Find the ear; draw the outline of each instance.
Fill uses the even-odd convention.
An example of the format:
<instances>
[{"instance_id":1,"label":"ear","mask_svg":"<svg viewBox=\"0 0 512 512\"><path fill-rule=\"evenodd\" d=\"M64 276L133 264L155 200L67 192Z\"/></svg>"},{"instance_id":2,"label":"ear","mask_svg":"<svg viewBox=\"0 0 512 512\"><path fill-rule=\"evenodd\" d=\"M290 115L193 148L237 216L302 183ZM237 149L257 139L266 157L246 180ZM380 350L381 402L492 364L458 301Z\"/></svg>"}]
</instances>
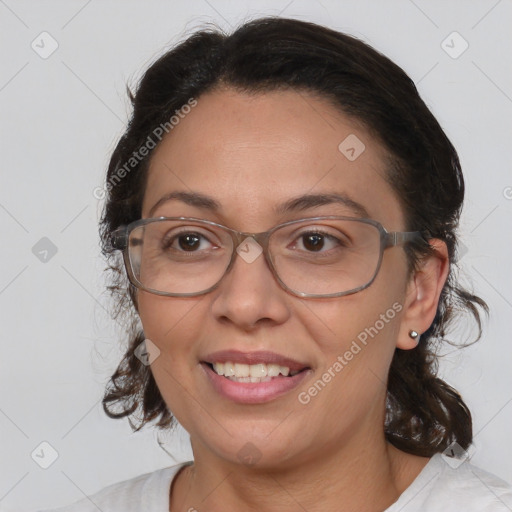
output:
<instances>
[{"instance_id":1,"label":"ear","mask_svg":"<svg viewBox=\"0 0 512 512\"><path fill-rule=\"evenodd\" d=\"M448 251L445 242L438 239L433 239L428 241L434 250L433 254L426 257L419 263L419 267L411 276L407 285L404 304L404 312L402 316L397 343L397 348L405 350L414 349L417 345L420 338L412 339L408 333L415 331L420 335L430 327L435 317L440 295L447 278L449 270L449 264Z\"/></svg>"}]
</instances>

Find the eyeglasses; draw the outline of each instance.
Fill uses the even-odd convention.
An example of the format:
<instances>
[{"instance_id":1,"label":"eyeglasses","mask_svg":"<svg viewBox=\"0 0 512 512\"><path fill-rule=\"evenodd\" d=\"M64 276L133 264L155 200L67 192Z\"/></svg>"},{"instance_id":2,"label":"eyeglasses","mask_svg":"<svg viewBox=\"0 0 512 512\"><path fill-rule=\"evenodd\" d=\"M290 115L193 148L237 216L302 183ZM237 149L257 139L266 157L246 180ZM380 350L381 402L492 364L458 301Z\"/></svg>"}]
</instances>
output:
<instances>
[{"instance_id":1,"label":"eyeglasses","mask_svg":"<svg viewBox=\"0 0 512 512\"><path fill-rule=\"evenodd\" d=\"M414 241L426 241L421 232L387 232L381 224L371 219L334 216L325 216L288 221L262 233L250 233L240 232L214 222L195 218L177 217L165 217L141 219L114 231L111 236L112 247L122 251L129 280L136 287L158 295L180 297L195 296L207 293L217 287L225 274L230 271L238 254L249 264L262 254L274 277L283 288L292 294L301 297L319 298L338 297L355 293L369 287L377 275L385 249Z\"/></svg>"}]
</instances>

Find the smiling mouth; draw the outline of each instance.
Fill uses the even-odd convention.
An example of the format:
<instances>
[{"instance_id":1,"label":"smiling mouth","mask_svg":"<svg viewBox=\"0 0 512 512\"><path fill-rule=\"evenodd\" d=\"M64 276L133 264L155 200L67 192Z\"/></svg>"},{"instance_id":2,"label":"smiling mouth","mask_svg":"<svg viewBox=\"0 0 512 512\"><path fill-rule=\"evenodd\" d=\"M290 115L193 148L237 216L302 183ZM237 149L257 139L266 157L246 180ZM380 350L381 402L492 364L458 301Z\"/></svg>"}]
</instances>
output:
<instances>
[{"instance_id":1,"label":"smiling mouth","mask_svg":"<svg viewBox=\"0 0 512 512\"><path fill-rule=\"evenodd\" d=\"M307 367L297 370L292 370L288 367L270 363L268 364L264 363L252 364L235 363L230 361L225 362L205 363L214 372L218 375L235 382L246 383L250 383L269 382L275 379L282 378L290 378L308 369Z\"/></svg>"}]
</instances>

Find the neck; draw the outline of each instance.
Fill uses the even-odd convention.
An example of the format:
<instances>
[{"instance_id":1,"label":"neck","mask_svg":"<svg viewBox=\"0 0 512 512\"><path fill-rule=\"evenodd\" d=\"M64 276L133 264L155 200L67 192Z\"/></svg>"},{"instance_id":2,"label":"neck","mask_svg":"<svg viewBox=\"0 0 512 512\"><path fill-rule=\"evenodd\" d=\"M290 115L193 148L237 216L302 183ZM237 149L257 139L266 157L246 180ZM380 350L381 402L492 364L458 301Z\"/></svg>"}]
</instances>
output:
<instances>
[{"instance_id":1,"label":"neck","mask_svg":"<svg viewBox=\"0 0 512 512\"><path fill-rule=\"evenodd\" d=\"M295 512L299 510L330 512L338 512L342 510L362 510L370 512L379 512L389 507L412 482L427 463L429 459L404 453L387 443L382 434L368 433L364 436L360 434L354 442L325 446L314 454L302 455L300 460L292 460L283 465L275 465L271 467L246 466L219 458L203 446L195 444L194 449L194 465L185 468L177 478L173 486L170 511L175 512L218 512L228 510L242 510L250 512Z\"/></svg>"}]
</instances>

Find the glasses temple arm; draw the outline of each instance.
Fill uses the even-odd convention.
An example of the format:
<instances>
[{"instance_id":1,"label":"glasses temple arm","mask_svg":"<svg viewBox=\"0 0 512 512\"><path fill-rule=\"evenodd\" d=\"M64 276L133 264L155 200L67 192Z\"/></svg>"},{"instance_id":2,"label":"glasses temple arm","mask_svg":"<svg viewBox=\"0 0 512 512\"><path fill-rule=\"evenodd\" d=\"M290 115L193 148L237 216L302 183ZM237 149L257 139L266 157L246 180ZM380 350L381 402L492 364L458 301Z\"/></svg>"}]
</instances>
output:
<instances>
[{"instance_id":1,"label":"glasses temple arm","mask_svg":"<svg viewBox=\"0 0 512 512\"><path fill-rule=\"evenodd\" d=\"M412 232L395 232L387 233L386 240L386 246L388 247L400 245L404 244L408 242L420 241L427 242L428 234L418 231Z\"/></svg>"}]
</instances>

